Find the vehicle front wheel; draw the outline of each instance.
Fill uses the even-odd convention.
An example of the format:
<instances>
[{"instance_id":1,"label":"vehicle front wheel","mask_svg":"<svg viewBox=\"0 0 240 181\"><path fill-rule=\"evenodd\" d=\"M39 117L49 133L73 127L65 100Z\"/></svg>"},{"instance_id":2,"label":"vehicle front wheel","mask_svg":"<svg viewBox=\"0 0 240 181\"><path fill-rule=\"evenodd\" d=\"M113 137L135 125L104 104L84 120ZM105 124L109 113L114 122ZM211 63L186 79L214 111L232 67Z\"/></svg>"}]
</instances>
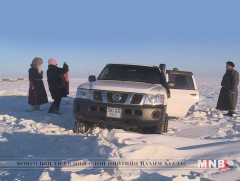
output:
<instances>
[{"instance_id":1,"label":"vehicle front wheel","mask_svg":"<svg viewBox=\"0 0 240 181\"><path fill-rule=\"evenodd\" d=\"M80 122L76 120L74 124L73 131L73 132L77 134L82 133L80 134L85 134L92 128L90 126L84 123Z\"/></svg>"},{"instance_id":2,"label":"vehicle front wheel","mask_svg":"<svg viewBox=\"0 0 240 181\"><path fill-rule=\"evenodd\" d=\"M168 129L168 116L169 115L165 114L165 118L163 123L160 123L156 128L155 134L156 132L156 134L160 134L167 133Z\"/></svg>"},{"instance_id":3,"label":"vehicle front wheel","mask_svg":"<svg viewBox=\"0 0 240 181\"><path fill-rule=\"evenodd\" d=\"M163 124L158 124L160 125L156 127L155 135L156 134L162 134L163 132Z\"/></svg>"},{"instance_id":4,"label":"vehicle front wheel","mask_svg":"<svg viewBox=\"0 0 240 181\"><path fill-rule=\"evenodd\" d=\"M162 127L164 133L167 133L168 129L168 122L169 118L167 113L165 116L165 120L163 126L162 124L163 129Z\"/></svg>"}]
</instances>

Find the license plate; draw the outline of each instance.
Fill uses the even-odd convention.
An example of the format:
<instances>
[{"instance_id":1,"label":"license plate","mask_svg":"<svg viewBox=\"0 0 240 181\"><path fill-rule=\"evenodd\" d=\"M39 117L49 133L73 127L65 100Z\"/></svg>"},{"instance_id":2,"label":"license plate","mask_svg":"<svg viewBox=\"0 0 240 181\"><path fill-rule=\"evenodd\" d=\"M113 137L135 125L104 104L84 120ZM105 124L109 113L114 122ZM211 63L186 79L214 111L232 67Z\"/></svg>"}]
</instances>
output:
<instances>
[{"instance_id":1,"label":"license plate","mask_svg":"<svg viewBox=\"0 0 240 181\"><path fill-rule=\"evenodd\" d=\"M122 109L120 108L115 108L107 107L107 115L105 116L112 118L121 118L122 114Z\"/></svg>"}]
</instances>

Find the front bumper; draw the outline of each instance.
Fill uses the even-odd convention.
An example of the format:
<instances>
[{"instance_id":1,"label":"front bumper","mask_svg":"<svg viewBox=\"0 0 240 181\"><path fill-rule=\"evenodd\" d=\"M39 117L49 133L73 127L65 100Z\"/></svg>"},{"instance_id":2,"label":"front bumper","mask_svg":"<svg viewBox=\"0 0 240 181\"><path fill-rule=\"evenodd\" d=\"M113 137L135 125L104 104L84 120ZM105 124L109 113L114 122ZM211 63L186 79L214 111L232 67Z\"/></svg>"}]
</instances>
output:
<instances>
[{"instance_id":1,"label":"front bumper","mask_svg":"<svg viewBox=\"0 0 240 181\"><path fill-rule=\"evenodd\" d=\"M157 126L163 123L165 119L166 109L166 105L159 105L155 106L149 105L134 105L118 104L98 102L84 99L76 98L74 101L74 116L77 121L85 123L90 125L94 124L100 126L100 127L117 128L125 129L134 128L148 127ZM122 108L122 114L121 118L110 118L106 116L107 107L118 108Z\"/></svg>"}]
</instances>

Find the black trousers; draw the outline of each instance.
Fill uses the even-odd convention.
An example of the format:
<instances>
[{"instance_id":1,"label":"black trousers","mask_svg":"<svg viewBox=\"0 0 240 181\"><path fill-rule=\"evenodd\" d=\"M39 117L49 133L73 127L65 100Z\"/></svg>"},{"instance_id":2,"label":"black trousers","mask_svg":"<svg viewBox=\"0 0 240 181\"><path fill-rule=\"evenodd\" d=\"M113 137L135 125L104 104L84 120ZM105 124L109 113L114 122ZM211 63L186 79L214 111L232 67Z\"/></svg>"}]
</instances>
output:
<instances>
[{"instance_id":1,"label":"black trousers","mask_svg":"<svg viewBox=\"0 0 240 181\"><path fill-rule=\"evenodd\" d=\"M55 98L53 103L55 108L57 109L55 110L59 110L60 109L60 105L62 97L57 97Z\"/></svg>"},{"instance_id":2,"label":"black trousers","mask_svg":"<svg viewBox=\"0 0 240 181\"><path fill-rule=\"evenodd\" d=\"M61 101L62 97L57 97L59 96L55 97L54 96L54 100L50 107L48 112L51 113L55 113L59 112L60 106Z\"/></svg>"}]
</instances>

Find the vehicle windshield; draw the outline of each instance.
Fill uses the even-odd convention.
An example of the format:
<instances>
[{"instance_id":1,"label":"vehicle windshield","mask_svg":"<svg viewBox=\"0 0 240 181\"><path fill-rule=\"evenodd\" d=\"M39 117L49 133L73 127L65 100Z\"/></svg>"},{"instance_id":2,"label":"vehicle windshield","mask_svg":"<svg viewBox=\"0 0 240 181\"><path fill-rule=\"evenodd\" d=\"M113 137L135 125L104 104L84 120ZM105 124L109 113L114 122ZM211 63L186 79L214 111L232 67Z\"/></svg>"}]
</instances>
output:
<instances>
[{"instance_id":1,"label":"vehicle windshield","mask_svg":"<svg viewBox=\"0 0 240 181\"><path fill-rule=\"evenodd\" d=\"M99 76L98 79L99 80L115 80L124 81L141 82L155 84L161 84L160 73L159 69L155 67L140 66L134 65L122 65L113 64L106 66Z\"/></svg>"}]
</instances>

